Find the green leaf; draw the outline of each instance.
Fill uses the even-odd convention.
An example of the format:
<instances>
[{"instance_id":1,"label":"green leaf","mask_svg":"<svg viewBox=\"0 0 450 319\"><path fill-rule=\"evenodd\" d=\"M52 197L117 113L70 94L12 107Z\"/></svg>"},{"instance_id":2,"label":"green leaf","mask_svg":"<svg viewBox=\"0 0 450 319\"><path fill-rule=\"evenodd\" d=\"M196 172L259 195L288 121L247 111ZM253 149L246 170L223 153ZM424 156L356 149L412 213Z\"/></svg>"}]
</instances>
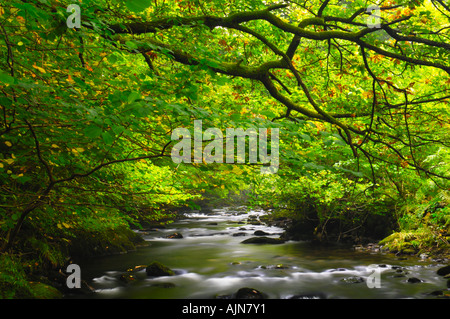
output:
<instances>
[{"instance_id":1,"label":"green leaf","mask_svg":"<svg viewBox=\"0 0 450 319\"><path fill-rule=\"evenodd\" d=\"M138 48L137 44L133 41L126 41L125 44L129 49L133 50Z\"/></svg>"},{"instance_id":2,"label":"green leaf","mask_svg":"<svg viewBox=\"0 0 450 319\"><path fill-rule=\"evenodd\" d=\"M110 145L113 143L114 139L110 132L105 132L101 134L102 138L105 143L105 144Z\"/></svg>"},{"instance_id":3,"label":"green leaf","mask_svg":"<svg viewBox=\"0 0 450 319\"><path fill-rule=\"evenodd\" d=\"M325 168L324 166L316 164L312 162L308 162L310 163L305 163L304 166L305 168L314 170L319 171L324 170Z\"/></svg>"},{"instance_id":4,"label":"green leaf","mask_svg":"<svg viewBox=\"0 0 450 319\"><path fill-rule=\"evenodd\" d=\"M133 103L133 102L141 97L141 95L137 92L131 92L133 93L129 94L128 98L128 102L129 104Z\"/></svg>"},{"instance_id":5,"label":"green leaf","mask_svg":"<svg viewBox=\"0 0 450 319\"><path fill-rule=\"evenodd\" d=\"M99 137L102 133L102 128L96 125L91 125L87 127L86 127L84 131L84 132L86 136L91 138L95 138Z\"/></svg>"},{"instance_id":6,"label":"green leaf","mask_svg":"<svg viewBox=\"0 0 450 319\"><path fill-rule=\"evenodd\" d=\"M358 177L365 177L364 173L351 170L340 167L335 167L338 169L347 173L349 173Z\"/></svg>"},{"instance_id":7,"label":"green leaf","mask_svg":"<svg viewBox=\"0 0 450 319\"><path fill-rule=\"evenodd\" d=\"M131 11L135 13L138 13L143 11L149 7L150 5L150 1L146 0L127 0L126 3L126 7Z\"/></svg>"},{"instance_id":8,"label":"green leaf","mask_svg":"<svg viewBox=\"0 0 450 319\"><path fill-rule=\"evenodd\" d=\"M309 135L305 134L301 134L299 135L303 138L302 139L309 141L311 141L311 137Z\"/></svg>"},{"instance_id":9,"label":"green leaf","mask_svg":"<svg viewBox=\"0 0 450 319\"><path fill-rule=\"evenodd\" d=\"M0 72L0 82L1 82L5 84L10 84L8 85L14 84L15 81L14 77L13 77L6 73L2 72Z\"/></svg>"}]
</instances>

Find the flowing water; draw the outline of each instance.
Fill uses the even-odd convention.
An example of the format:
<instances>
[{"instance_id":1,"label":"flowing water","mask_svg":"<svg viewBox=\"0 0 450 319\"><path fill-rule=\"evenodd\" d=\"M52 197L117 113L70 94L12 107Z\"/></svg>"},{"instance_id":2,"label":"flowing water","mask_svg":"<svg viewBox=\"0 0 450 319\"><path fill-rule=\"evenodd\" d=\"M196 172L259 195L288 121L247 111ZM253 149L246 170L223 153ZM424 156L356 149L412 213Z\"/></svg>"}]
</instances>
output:
<instances>
[{"instance_id":1,"label":"flowing water","mask_svg":"<svg viewBox=\"0 0 450 319\"><path fill-rule=\"evenodd\" d=\"M246 221L258 219L265 212L261 211L247 211L242 207L215 209L211 214L191 213L166 228L148 232L143 235L150 245L126 254L103 257L80 263L83 279L97 291L88 298L178 299L213 298L228 296L243 287L251 287L264 293L267 298L276 299L297 296L316 298L433 298L430 292L444 289L446 284L445 279L437 275L436 271L442 264L421 261L415 258L401 260L390 254L363 252L356 252L348 246L323 247L304 242L289 241L282 244L242 244L243 239L254 237L254 231L261 230L276 238L284 231L280 228L271 226L250 224ZM143 269L134 273L138 280L126 284L119 277L128 269L138 265L148 264L153 261L159 261L175 271L175 276L149 277ZM182 233L183 238L169 239L163 237L174 232ZM379 279L379 287L369 288L368 282L374 284L377 275ZM408 282L408 278L419 278L420 282L412 283Z\"/></svg>"}]
</instances>

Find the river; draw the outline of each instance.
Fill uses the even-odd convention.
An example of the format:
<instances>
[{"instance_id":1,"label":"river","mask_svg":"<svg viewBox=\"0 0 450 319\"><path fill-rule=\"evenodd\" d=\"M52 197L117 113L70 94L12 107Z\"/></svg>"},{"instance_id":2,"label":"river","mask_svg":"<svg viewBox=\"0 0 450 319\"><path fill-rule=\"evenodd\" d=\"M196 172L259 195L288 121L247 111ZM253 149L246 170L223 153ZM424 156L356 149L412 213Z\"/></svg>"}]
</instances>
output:
<instances>
[{"instance_id":1,"label":"river","mask_svg":"<svg viewBox=\"0 0 450 319\"><path fill-rule=\"evenodd\" d=\"M268 237L278 238L283 229L272 226L251 224L247 221L257 221L264 211L245 211L245 207L233 208L226 207L207 213L195 212L187 214L166 228L145 232L143 236L150 245L125 254L102 257L80 263L82 278L95 289L96 293L87 298L120 299L172 299L221 298L231 295L243 287L249 287L262 291L268 299L303 298L382 298L386 299L401 298L434 298L428 293L445 288L446 280L436 274L436 270L444 265L414 258L400 259L391 254L364 252L357 252L347 246L317 246L307 242L289 241L282 244L242 244L242 240L255 236L254 232L258 230L269 233ZM144 269L134 273L137 280L127 283L120 280L120 276L128 269L138 265L145 265L157 260L175 271L175 276L148 277ZM181 233L184 238L172 239L164 237L175 232ZM375 279L379 279L379 285L372 288L367 283L376 283ZM415 282L407 282L412 277L420 280Z\"/></svg>"}]
</instances>

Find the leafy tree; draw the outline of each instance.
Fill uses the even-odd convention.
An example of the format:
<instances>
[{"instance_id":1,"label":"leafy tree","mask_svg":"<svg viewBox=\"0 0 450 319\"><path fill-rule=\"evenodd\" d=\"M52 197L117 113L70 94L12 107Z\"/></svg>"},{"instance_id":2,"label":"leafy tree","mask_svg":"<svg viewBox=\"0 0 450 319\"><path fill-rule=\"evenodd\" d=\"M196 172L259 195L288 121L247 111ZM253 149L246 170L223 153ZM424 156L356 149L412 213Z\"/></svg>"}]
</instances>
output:
<instances>
[{"instance_id":1,"label":"leafy tree","mask_svg":"<svg viewBox=\"0 0 450 319\"><path fill-rule=\"evenodd\" d=\"M224 196L242 190L253 193L257 204L292 208L306 200L320 210L318 233L324 233L333 220L343 220L341 233L354 229L367 211L396 217L400 224L411 220L411 211L396 206L420 205L447 196L450 166L448 105L450 96L449 34L450 10L444 1L290 1L276 3L259 1L145 0L88 0L78 3L81 10L81 28L67 28L69 1L43 0L6 0L0 5L0 106L1 252L17 249L22 227L42 231L41 238L46 245L79 229L90 231L114 230L144 220L159 220L170 216L169 209L190 203L206 193ZM171 134L178 126L191 129L195 119L203 121L204 128L281 128L281 162L278 176L259 176L259 165L176 164L170 159ZM373 4L379 5L380 20L367 8ZM441 217L430 215L431 223L442 225ZM348 204L334 205L334 201L350 200Z\"/></svg>"}]
</instances>

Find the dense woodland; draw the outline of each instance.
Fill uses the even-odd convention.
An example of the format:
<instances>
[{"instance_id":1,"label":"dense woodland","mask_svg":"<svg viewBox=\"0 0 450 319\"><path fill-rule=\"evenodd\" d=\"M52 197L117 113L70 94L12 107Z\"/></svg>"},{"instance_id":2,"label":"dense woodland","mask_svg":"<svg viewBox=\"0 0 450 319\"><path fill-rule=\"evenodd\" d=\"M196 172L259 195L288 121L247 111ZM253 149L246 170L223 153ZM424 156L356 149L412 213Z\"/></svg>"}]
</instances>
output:
<instances>
[{"instance_id":1,"label":"dense woodland","mask_svg":"<svg viewBox=\"0 0 450 319\"><path fill-rule=\"evenodd\" d=\"M243 205L271 210L273 218L288 217L298 238L324 242L363 243L365 239L380 240L393 252L448 254L450 236L450 114L450 5L442 0L341 1L177 0L29 0L3 0L0 8L0 295L4 298L33 298L49 287L36 282L52 283L48 273L63 267L74 258L88 257L135 248L141 241L132 230L156 222L170 223L181 210L198 209L206 198L209 204ZM261 174L262 163L174 163L170 153L175 143L171 133L179 127L193 131L194 120L201 120L204 128L280 129L279 168L276 174ZM78 3L81 15L66 8ZM366 10L371 5L378 5L378 10Z\"/></svg>"}]
</instances>

